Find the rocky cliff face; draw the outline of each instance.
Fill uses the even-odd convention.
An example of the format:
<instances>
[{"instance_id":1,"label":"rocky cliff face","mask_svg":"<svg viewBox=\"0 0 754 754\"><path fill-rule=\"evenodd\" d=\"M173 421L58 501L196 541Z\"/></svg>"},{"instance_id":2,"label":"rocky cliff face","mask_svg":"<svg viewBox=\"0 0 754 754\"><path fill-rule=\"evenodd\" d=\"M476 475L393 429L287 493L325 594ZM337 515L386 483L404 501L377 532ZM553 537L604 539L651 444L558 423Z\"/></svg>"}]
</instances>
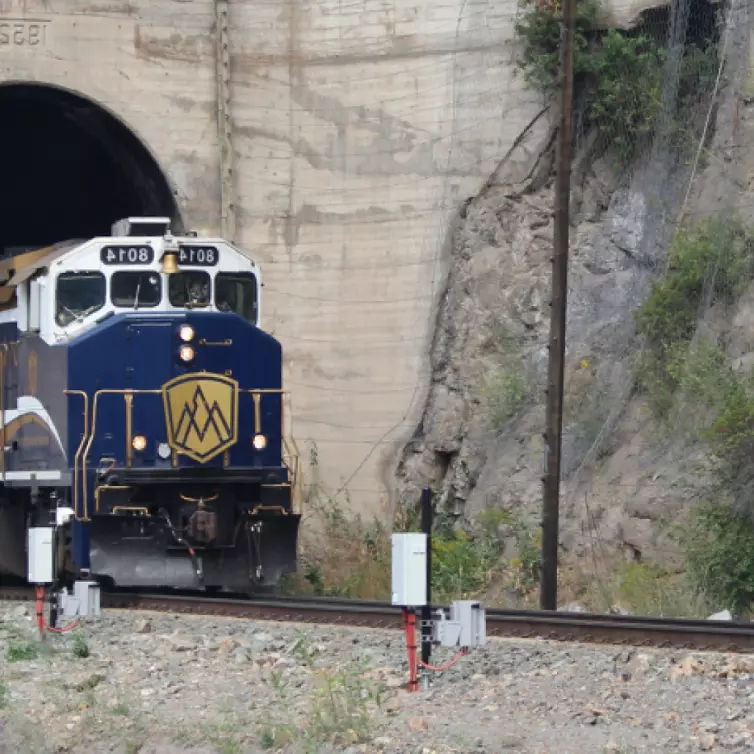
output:
<instances>
[{"instance_id":1,"label":"rocky cliff face","mask_svg":"<svg viewBox=\"0 0 754 754\"><path fill-rule=\"evenodd\" d=\"M585 136L574 161L567 339L566 395L563 444L564 476L561 507L561 543L565 557L582 557L600 547L602 555L652 560L671 566L680 561L669 524L677 519L704 481L699 469L703 451L671 436L657 437L643 398L634 391L634 362L641 345L632 315L648 293L651 278L662 273L668 241L680 215L707 214L744 206L751 193L753 98L748 93L750 64L748 2L730 8L720 45L725 66L708 107L702 109L702 160L696 163L697 145L682 159L670 159L661 140L629 172L617 173L610 156L594 150L595 134ZM398 473L404 499L410 499L427 483L440 492L440 509L472 521L487 507L502 507L536 525L539 521L542 494L544 395L551 272L554 140L551 113L544 110L520 137L481 193L468 200L454 229L450 272L434 338L432 384L423 419L401 460ZM724 319L729 352L742 363L752 363L754 308L746 296Z\"/></svg>"}]
</instances>

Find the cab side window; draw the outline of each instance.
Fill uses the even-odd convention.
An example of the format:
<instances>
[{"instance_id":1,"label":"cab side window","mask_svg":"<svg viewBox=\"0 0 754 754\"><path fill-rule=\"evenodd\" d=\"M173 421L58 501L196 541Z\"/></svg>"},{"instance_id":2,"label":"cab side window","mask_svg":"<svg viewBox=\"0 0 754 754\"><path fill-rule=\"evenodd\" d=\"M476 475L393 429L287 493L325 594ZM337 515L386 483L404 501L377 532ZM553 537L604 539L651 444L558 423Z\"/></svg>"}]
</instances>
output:
<instances>
[{"instance_id":1,"label":"cab side window","mask_svg":"<svg viewBox=\"0 0 754 754\"><path fill-rule=\"evenodd\" d=\"M220 311L235 313L252 324L257 324L257 281L255 275L248 273L219 273L215 279L215 306Z\"/></svg>"},{"instance_id":2,"label":"cab side window","mask_svg":"<svg viewBox=\"0 0 754 754\"><path fill-rule=\"evenodd\" d=\"M106 300L106 278L101 272L64 272L58 276L56 284L56 307L55 320L59 326L64 327L74 322L81 321L103 307Z\"/></svg>"}]
</instances>

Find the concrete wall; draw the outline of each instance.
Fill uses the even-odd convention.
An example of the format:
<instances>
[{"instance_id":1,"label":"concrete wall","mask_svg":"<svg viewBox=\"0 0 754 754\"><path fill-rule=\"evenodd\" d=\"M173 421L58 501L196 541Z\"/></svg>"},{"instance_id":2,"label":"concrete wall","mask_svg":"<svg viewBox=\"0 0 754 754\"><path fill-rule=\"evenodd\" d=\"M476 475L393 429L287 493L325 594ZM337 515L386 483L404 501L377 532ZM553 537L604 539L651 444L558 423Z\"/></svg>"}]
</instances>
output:
<instances>
[{"instance_id":1,"label":"concrete wall","mask_svg":"<svg viewBox=\"0 0 754 754\"><path fill-rule=\"evenodd\" d=\"M347 484L352 502L363 510L378 511L388 498L387 480L396 452L415 428L424 400L434 305L445 278L445 231L459 203L480 188L540 106L513 75L512 22L518 6L510 0L296 1L232 0L228 4L230 64L229 96L232 181L227 188L235 211L236 240L260 260L266 275L265 324L285 345L287 386L293 391L296 435L302 449L316 444L320 479L331 492ZM173 186L188 226L200 231L219 232L221 171L214 1L205 0L0 0L0 22L13 25L16 39L0 47L0 81L35 81L64 87L93 99L127 123L157 158Z\"/></svg>"}]
</instances>

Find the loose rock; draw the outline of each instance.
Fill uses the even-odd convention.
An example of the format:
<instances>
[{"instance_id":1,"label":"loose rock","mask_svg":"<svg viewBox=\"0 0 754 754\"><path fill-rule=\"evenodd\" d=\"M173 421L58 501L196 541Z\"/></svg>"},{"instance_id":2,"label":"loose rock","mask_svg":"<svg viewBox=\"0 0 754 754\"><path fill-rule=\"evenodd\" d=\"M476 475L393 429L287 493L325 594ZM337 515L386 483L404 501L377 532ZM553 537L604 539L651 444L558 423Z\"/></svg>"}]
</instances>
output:
<instances>
[{"instance_id":1,"label":"loose rock","mask_svg":"<svg viewBox=\"0 0 754 754\"><path fill-rule=\"evenodd\" d=\"M408 676L404 638L400 632L260 623L197 616L143 615L104 610L101 617L82 625L89 656L76 656L72 634L51 635L42 647L27 614L8 603L0 605L0 653L4 657L0 696L0 752L9 754L90 753L217 754L230 751L257 754L273 750L288 754L318 751L324 754L515 753L606 754L746 750L754 735L751 719L753 661L746 656L647 650L638 651L543 641L491 640L485 648L476 649L446 672L433 674L430 691L406 692ZM442 664L454 654L437 648L432 662ZM145 621L151 625L147 633L139 631Z\"/></svg>"}]
</instances>

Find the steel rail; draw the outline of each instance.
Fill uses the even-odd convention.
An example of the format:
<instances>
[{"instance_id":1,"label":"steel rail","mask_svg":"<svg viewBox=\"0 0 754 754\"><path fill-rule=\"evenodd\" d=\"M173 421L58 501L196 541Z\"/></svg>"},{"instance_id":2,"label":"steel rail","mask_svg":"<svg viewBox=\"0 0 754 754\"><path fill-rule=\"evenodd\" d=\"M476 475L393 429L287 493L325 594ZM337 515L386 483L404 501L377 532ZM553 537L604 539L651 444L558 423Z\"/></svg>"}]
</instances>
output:
<instances>
[{"instance_id":1,"label":"steel rail","mask_svg":"<svg viewBox=\"0 0 754 754\"><path fill-rule=\"evenodd\" d=\"M487 632L488 636L681 649L689 651L754 652L754 623L579 613L563 613L546 611L487 609ZM278 597L251 598L239 595L208 597L180 593L160 594L118 590L102 592L101 603L103 608L166 612L180 614L231 617L242 619L385 629L402 629L401 609L385 602L326 598ZM33 590L27 587L0 587L0 600L34 600Z\"/></svg>"}]
</instances>

